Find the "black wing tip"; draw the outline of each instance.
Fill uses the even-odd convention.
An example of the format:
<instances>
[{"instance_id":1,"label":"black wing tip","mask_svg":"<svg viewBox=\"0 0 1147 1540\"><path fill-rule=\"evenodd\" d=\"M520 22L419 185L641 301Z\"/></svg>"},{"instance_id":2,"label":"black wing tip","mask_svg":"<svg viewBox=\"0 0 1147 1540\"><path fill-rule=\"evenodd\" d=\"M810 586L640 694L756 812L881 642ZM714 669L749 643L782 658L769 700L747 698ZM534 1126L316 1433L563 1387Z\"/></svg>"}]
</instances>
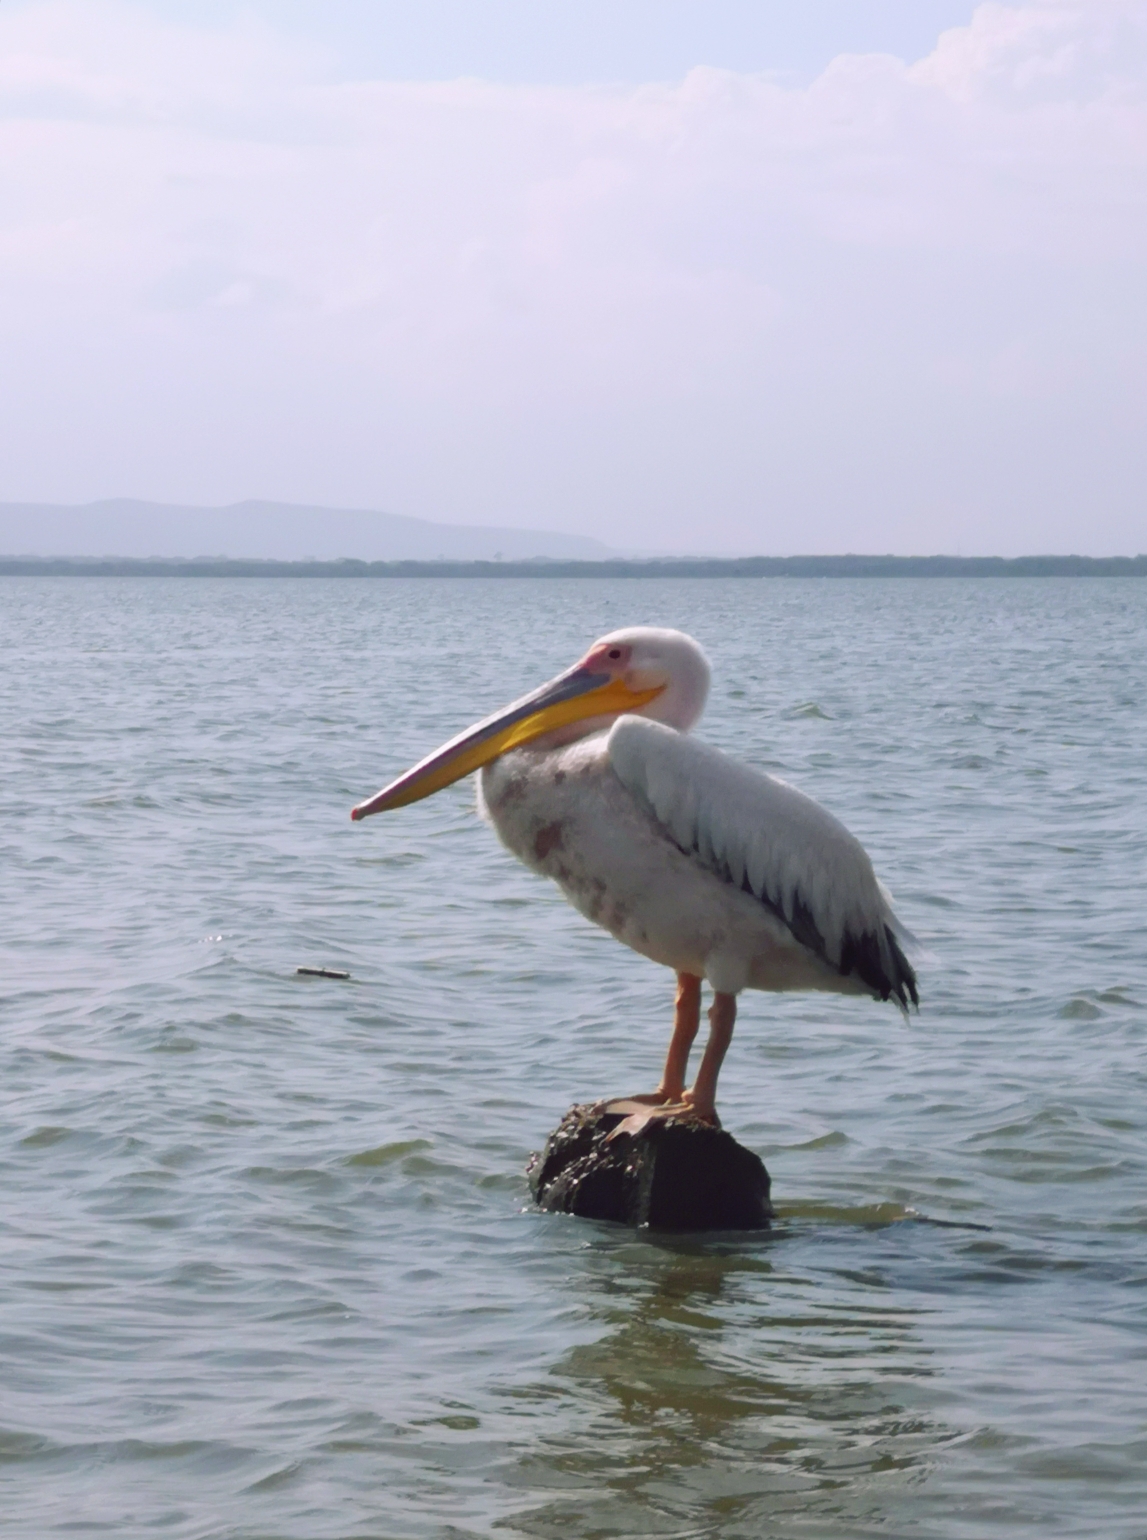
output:
<instances>
[{"instance_id":1,"label":"black wing tip","mask_svg":"<svg viewBox=\"0 0 1147 1540\"><path fill-rule=\"evenodd\" d=\"M920 1010L917 975L902 948L892 925L884 924L884 941L872 930L858 936L847 930L843 939L838 970L842 978L855 974L883 1002L893 998L906 1018L911 1009ZM745 872L739 884L741 890L758 901L787 927L797 941L821 958L829 959L825 939L817 926L811 909L797 893L791 897L791 913L787 913L782 903L773 900L765 893L757 893ZM736 881L726 867L724 875L729 882Z\"/></svg>"},{"instance_id":2,"label":"black wing tip","mask_svg":"<svg viewBox=\"0 0 1147 1540\"><path fill-rule=\"evenodd\" d=\"M913 1008L919 1010L919 999L917 975L907 958L892 927L887 925L885 929L889 950L898 978L892 990L903 1012L907 1015L910 1001Z\"/></svg>"},{"instance_id":3,"label":"black wing tip","mask_svg":"<svg viewBox=\"0 0 1147 1540\"><path fill-rule=\"evenodd\" d=\"M916 973L905 955L891 926L884 925L884 946L875 932L867 931L858 937L850 932L846 933L842 946L839 970L842 976L854 974L873 991L874 996L884 1001L894 999L904 1015L908 1016L910 1006L918 1010L919 998Z\"/></svg>"}]
</instances>

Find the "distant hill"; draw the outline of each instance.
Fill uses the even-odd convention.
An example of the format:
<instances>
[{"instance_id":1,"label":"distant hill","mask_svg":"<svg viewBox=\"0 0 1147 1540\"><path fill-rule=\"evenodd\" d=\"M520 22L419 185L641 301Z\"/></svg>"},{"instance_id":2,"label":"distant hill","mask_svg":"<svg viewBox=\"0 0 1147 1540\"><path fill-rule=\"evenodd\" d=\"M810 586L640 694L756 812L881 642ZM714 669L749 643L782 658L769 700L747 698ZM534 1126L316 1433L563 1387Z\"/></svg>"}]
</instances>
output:
<instances>
[{"instance_id":1,"label":"distant hill","mask_svg":"<svg viewBox=\"0 0 1147 1540\"><path fill-rule=\"evenodd\" d=\"M221 507L178 506L126 498L73 506L32 503L0 503L0 556L151 558L227 557L285 561L355 559L368 561L501 560L556 559L600 561L621 554L593 538L561 533L505 528L440 524L383 512L252 501Z\"/></svg>"}]
</instances>

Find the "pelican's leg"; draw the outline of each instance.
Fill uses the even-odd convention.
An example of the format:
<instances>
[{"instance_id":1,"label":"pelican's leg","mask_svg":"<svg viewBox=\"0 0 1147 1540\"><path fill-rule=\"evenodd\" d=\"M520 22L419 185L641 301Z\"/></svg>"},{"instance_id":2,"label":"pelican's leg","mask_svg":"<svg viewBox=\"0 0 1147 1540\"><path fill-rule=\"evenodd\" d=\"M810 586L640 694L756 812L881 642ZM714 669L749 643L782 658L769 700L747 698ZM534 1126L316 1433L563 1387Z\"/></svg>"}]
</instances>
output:
<instances>
[{"instance_id":1,"label":"pelican's leg","mask_svg":"<svg viewBox=\"0 0 1147 1540\"><path fill-rule=\"evenodd\" d=\"M646 1105L680 1104L685 1090L685 1079L690 1051L699 1029L700 1018L701 978L690 974L678 972L673 1032L660 1083L654 1093L644 1093L628 1096L625 1100Z\"/></svg>"},{"instance_id":2,"label":"pelican's leg","mask_svg":"<svg viewBox=\"0 0 1147 1540\"><path fill-rule=\"evenodd\" d=\"M625 1111L631 1115L608 1136L607 1143L622 1133L635 1134L652 1119L687 1114L693 1111L684 1085L689 1056L699 1028L700 1018L701 978L687 973L678 973L673 1032L660 1083L654 1093L636 1095L605 1105L608 1110Z\"/></svg>"},{"instance_id":3,"label":"pelican's leg","mask_svg":"<svg viewBox=\"0 0 1147 1540\"><path fill-rule=\"evenodd\" d=\"M710 1032L694 1085L683 1094L683 1099L703 1121L719 1124L715 1107L715 1092L721 1066L731 1041L736 1017L736 995L716 992L709 1012Z\"/></svg>"},{"instance_id":4,"label":"pelican's leg","mask_svg":"<svg viewBox=\"0 0 1147 1540\"><path fill-rule=\"evenodd\" d=\"M690 1052L700 1027L701 978L690 974L678 972L673 1031L660 1083L654 1095L659 1102L674 1103L682 1101L685 1089L685 1079Z\"/></svg>"}]
</instances>

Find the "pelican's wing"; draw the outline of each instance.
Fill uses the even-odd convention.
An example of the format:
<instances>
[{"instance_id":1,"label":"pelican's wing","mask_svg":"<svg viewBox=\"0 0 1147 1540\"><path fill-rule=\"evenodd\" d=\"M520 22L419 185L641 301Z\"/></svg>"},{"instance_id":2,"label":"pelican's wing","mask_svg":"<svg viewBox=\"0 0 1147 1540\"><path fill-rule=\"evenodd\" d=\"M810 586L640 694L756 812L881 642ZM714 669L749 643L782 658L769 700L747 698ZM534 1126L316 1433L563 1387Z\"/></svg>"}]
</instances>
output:
<instances>
[{"instance_id":1,"label":"pelican's wing","mask_svg":"<svg viewBox=\"0 0 1147 1540\"><path fill-rule=\"evenodd\" d=\"M677 846L713 872L757 898L788 926L795 938L846 976L855 975L882 999L894 997L903 1009L918 1002L915 974L899 943L903 933L864 849L842 824L812 799L782 781L737 762L692 737L644 718L628 715L619 719L608 736L609 759L620 780L666 831Z\"/></svg>"}]
</instances>

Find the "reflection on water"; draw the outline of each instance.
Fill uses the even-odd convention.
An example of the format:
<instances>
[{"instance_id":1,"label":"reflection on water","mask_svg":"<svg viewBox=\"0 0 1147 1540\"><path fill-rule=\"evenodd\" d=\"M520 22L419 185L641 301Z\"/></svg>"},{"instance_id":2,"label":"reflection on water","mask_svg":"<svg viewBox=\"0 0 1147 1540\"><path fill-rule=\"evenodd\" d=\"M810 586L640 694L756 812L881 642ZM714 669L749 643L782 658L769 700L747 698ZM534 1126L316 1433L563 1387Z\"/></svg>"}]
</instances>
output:
<instances>
[{"instance_id":1,"label":"reflection on water","mask_svg":"<svg viewBox=\"0 0 1147 1540\"><path fill-rule=\"evenodd\" d=\"M547 1381L521 1391L531 1402L561 1403L578 1414L578 1436L542 1437L505 1480L527 1488L561 1493L506 1520L508 1527L531 1536L678 1535L754 1536L788 1533L787 1514L801 1533L837 1535L885 1530L901 1487L924 1480L934 1451L955 1436L921 1406L916 1382L933 1374L928 1353L914 1332L913 1310L864 1300L859 1291L831 1293L783 1270L783 1240L720 1249L700 1242L646 1243L602 1239L592 1247L576 1280L605 1331L595 1341L573 1347L553 1366Z\"/></svg>"}]
</instances>

